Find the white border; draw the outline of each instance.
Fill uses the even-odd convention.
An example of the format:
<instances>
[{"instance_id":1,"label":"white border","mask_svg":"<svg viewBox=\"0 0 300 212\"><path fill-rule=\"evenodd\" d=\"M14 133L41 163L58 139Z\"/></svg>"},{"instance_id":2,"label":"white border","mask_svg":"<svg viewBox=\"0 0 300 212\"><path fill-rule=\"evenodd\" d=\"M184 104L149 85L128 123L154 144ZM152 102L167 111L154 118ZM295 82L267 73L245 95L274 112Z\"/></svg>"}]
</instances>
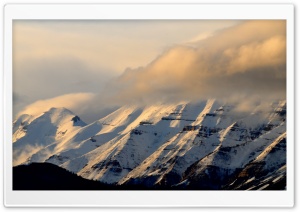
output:
<instances>
[{"instance_id":1,"label":"white border","mask_svg":"<svg viewBox=\"0 0 300 212\"><path fill-rule=\"evenodd\" d=\"M106 207L139 207L143 206L158 207L239 207L243 206L260 207L292 207L294 203L294 6L290 4L246 4L240 5L234 4L230 5L218 4L213 5L205 4L59 4L7 4L4 9L4 85L4 107L5 111L4 138L4 203L6 207L93 207L97 206ZM281 191L12 191L12 184L12 105L12 21L15 19L129 19L233 19L282 19L287 20L287 131L288 138L287 153L287 191Z\"/></svg>"}]
</instances>

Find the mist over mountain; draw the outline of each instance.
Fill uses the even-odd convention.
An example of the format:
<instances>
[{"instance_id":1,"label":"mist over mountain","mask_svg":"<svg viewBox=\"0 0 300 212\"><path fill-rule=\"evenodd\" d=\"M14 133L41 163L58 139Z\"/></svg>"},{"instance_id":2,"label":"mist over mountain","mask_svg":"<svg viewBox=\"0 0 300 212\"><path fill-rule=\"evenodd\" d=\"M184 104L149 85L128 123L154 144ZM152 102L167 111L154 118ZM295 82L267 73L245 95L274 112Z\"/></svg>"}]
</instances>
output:
<instances>
[{"instance_id":1,"label":"mist over mountain","mask_svg":"<svg viewBox=\"0 0 300 212\"><path fill-rule=\"evenodd\" d=\"M99 81L99 93L69 93L49 99L43 99L25 107L19 114L28 114L35 115L54 107L66 107L81 116L83 120L90 122L107 115L115 109L128 104L133 104L143 106L150 104L165 103L176 103L182 101L198 101L210 99L215 99L237 105L236 109L240 111L252 111L258 104L265 104L267 110L269 102L286 99L286 21L258 20L244 22L215 32L210 36L199 41L187 42L171 46L163 51L155 58L143 67L126 69L121 75L104 84ZM91 76L89 81L93 82L98 79Z\"/></svg>"}]
</instances>

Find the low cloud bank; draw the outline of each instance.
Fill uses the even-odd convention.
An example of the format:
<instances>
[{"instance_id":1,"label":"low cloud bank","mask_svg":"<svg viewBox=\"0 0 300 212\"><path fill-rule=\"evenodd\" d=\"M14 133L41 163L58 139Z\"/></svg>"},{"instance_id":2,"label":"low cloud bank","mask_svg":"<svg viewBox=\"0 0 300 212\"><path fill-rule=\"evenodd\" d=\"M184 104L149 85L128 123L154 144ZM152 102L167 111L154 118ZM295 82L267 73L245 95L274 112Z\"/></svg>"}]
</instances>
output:
<instances>
[{"instance_id":1,"label":"low cloud bank","mask_svg":"<svg viewBox=\"0 0 300 212\"><path fill-rule=\"evenodd\" d=\"M254 102L267 102L286 98L286 21L248 21L232 27L215 33L211 36L198 42L175 46L165 51L146 67L135 69L128 69L119 77L107 84L103 92L94 96L80 96L81 101L74 101L69 107L72 111L72 107L78 112L81 107L77 105L86 105L86 109L81 109L79 113L87 117L95 117L95 113L102 114L104 110L126 104L149 104L159 102L175 102L183 100L194 101L213 98L223 101L240 104L239 108L249 110ZM61 102L62 96L51 100ZM50 100L42 102L50 105ZM88 105L84 98L88 99ZM36 102L35 106L41 103Z\"/></svg>"},{"instance_id":2,"label":"low cloud bank","mask_svg":"<svg viewBox=\"0 0 300 212\"><path fill-rule=\"evenodd\" d=\"M285 21L249 21L216 33L212 36L197 43L187 45L189 46L181 45L175 46L164 52L146 67L137 69L127 70L107 87L105 92L106 96L106 102L113 102L117 104L137 103L142 104L152 103L157 101L168 102L183 100L188 100L193 101L210 98L214 98L225 101L230 101L236 103L240 102L259 101L269 101L281 99L285 99L286 93L286 26Z\"/></svg>"}]
</instances>

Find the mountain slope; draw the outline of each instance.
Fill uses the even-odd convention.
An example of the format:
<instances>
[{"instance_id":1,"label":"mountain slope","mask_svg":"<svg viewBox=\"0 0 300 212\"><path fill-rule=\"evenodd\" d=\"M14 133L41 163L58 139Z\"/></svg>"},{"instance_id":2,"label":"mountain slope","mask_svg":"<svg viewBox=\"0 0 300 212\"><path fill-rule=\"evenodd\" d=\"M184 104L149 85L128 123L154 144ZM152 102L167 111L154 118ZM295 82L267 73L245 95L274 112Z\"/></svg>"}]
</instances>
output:
<instances>
[{"instance_id":1,"label":"mountain slope","mask_svg":"<svg viewBox=\"0 0 300 212\"><path fill-rule=\"evenodd\" d=\"M269 105L269 109L267 113L264 105L258 105L250 111L240 112L235 106L214 100L208 100L199 102L182 102L174 104L158 104L145 106L127 105L122 107L105 117L90 124L83 123L78 116L65 109L52 109L37 117L26 115L21 116L14 122L14 165L36 162L46 162L55 164L88 179L98 180L102 182L127 186L145 186L149 188L168 188L172 187L178 189L249 189L244 183L254 177L251 173L248 178L241 178L243 170L253 166L259 160L264 162L265 176L251 180L258 185L260 180L269 180L266 176L274 176L279 183L284 179L285 153L286 149L283 143L283 139L286 133L286 101L277 101ZM269 182L269 187L280 188ZM277 165L274 161L280 161Z\"/></svg>"},{"instance_id":2,"label":"mountain slope","mask_svg":"<svg viewBox=\"0 0 300 212\"><path fill-rule=\"evenodd\" d=\"M48 146L52 144L61 142L64 138L76 133L76 129L77 130L86 124L80 120L80 118L72 113L72 112L64 108L51 108L50 110L36 117L28 116L25 115L26 119L24 122L24 115L19 117L19 118L14 124L15 131L14 135L13 152L14 165L18 165L25 162L32 156L39 151ZM45 153L38 156L36 160L39 160L39 156L43 159L49 155L49 153ZM20 136L20 132L23 132L22 136Z\"/></svg>"}]
</instances>

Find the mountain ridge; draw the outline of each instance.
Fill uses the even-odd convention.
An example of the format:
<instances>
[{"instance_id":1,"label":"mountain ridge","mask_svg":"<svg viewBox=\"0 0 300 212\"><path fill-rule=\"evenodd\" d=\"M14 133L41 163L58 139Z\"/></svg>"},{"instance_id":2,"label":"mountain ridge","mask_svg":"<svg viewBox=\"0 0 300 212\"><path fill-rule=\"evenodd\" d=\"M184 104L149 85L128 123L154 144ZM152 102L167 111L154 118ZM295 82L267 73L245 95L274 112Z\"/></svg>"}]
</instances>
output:
<instances>
[{"instance_id":1,"label":"mountain ridge","mask_svg":"<svg viewBox=\"0 0 300 212\"><path fill-rule=\"evenodd\" d=\"M274 158L266 149L283 142L278 138L284 138L286 131L286 101L278 101L269 105L270 110L266 113L264 105L258 105L251 111L241 113L237 111L234 105L225 104L216 100L211 100L196 102L184 102L173 104L157 104L140 107L135 105L125 105L103 118L89 124L82 122L79 117L66 109L53 109L35 118L25 115L14 122L14 127L20 129L24 128L39 130L39 134L30 130L24 131L21 137L18 130L14 131L14 140L13 147L15 161L14 165L27 164L34 162L42 162L52 163L88 179L98 180L105 183L131 186L141 185L151 188L158 186L174 186L180 188L193 186L199 189L220 189L229 184L231 179L239 176L239 172L245 168L261 154L265 153L266 158ZM280 167L275 166L271 159L266 159L267 163L273 170L265 173L271 174L286 164L286 149L282 148L277 155ZM35 121L49 127L39 128L34 126ZM242 188L247 187L240 185L234 185L227 188ZM52 114L47 119L45 119L45 114ZM284 171L279 173L284 173L277 176L285 177ZM15 159L21 156L23 159ZM205 188L203 181L207 184ZM32 141L33 136L36 140Z\"/></svg>"}]
</instances>

